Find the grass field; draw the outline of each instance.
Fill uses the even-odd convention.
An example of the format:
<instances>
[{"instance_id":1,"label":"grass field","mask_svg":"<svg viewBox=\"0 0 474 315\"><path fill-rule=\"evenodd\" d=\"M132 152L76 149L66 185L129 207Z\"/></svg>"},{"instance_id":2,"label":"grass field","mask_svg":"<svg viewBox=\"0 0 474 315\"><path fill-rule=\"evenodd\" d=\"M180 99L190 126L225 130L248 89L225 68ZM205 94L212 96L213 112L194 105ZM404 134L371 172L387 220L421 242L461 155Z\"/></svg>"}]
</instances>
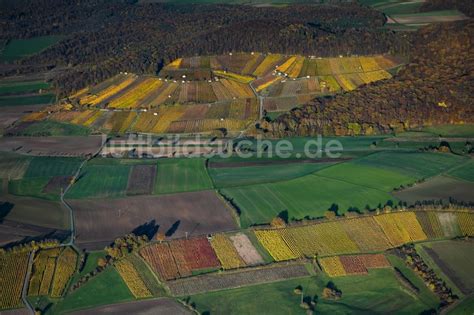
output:
<instances>
[{"instance_id":1,"label":"grass field","mask_svg":"<svg viewBox=\"0 0 474 315\"><path fill-rule=\"evenodd\" d=\"M342 214L352 206L362 210L367 206L374 208L380 204L384 204L389 200L396 200L386 192L349 183L334 179L324 178L313 175L308 175L296 179L275 183L221 189L222 194L233 201L239 208L241 212L241 223L244 228L254 224L267 223L281 212L287 210L290 218L294 217L300 219L306 216L319 217L335 203Z\"/></svg>"},{"instance_id":2,"label":"grass field","mask_svg":"<svg viewBox=\"0 0 474 315\"><path fill-rule=\"evenodd\" d=\"M49 177L37 177L33 178L29 178L17 180L13 180L9 182L9 193L20 196L28 196L46 199L51 200L59 200L60 194L56 194L44 193L42 189L46 186L50 179Z\"/></svg>"},{"instance_id":3,"label":"grass field","mask_svg":"<svg viewBox=\"0 0 474 315\"><path fill-rule=\"evenodd\" d=\"M211 179L207 173L204 159L188 159L179 159L159 160L157 166L157 176L155 181L154 194L160 194L204 190L211 189L213 188Z\"/></svg>"},{"instance_id":4,"label":"grass field","mask_svg":"<svg viewBox=\"0 0 474 315\"><path fill-rule=\"evenodd\" d=\"M125 195L130 169L130 165L123 165L116 162L105 159L94 159L84 167L76 182L67 193L67 197L74 199L78 198L97 197L103 198L106 197L115 197Z\"/></svg>"},{"instance_id":5,"label":"grass field","mask_svg":"<svg viewBox=\"0 0 474 315\"><path fill-rule=\"evenodd\" d=\"M29 56L39 52L56 43L62 39L62 36L41 36L28 39L21 39L11 40L6 46L2 52L0 56L0 60L4 62L10 62L14 60Z\"/></svg>"},{"instance_id":6,"label":"grass field","mask_svg":"<svg viewBox=\"0 0 474 315\"><path fill-rule=\"evenodd\" d=\"M304 296L312 298L318 296L316 309L318 313L329 314L369 314L382 313L415 314L427 309L434 308L437 304L433 297L425 301L416 296L410 294L403 290L395 277L394 272L390 269L382 269L378 270L370 270L367 276L358 276L342 277L332 280L343 293L342 298L336 301L325 300L321 296L323 288L329 279L322 276L305 278L222 291L214 292L192 296L191 301L195 303L199 312L208 312L212 314L304 314L304 310L299 307L301 296L292 292L298 285L303 287Z\"/></svg>"},{"instance_id":7,"label":"grass field","mask_svg":"<svg viewBox=\"0 0 474 315\"><path fill-rule=\"evenodd\" d=\"M91 130L87 127L61 122L49 120L42 121L36 122L22 130L18 135L25 136L86 136L90 134Z\"/></svg>"},{"instance_id":8,"label":"grass field","mask_svg":"<svg viewBox=\"0 0 474 315\"><path fill-rule=\"evenodd\" d=\"M474 124L466 124L464 125L444 125L432 126L423 128L423 132L427 132L445 137L474 137Z\"/></svg>"},{"instance_id":9,"label":"grass field","mask_svg":"<svg viewBox=\"0 0 474 315\"><path fill-rule=\"evenodd\" d=\"M25 178L42 177L65 176L69 175L73 175L77 170L79 166L82 161L80 158L73 158L51 157L34 157L31 161L26 172L24 176Z\"/></svg>"},{"instance_id":10,"label":"grass field","mask_svg":"<svg viewBox=\"0 0 474 315\"><path fill-rule=\"evenodd\" d=\"M227 187L248 185L273 182L287 180L303 176L332 165L332 163L293 163L285 165L252 166L221 168L210 168L209 173L216 187L221 188Z\"/></svg>"},{"instance_id":11,"label":"grass field","mask_svg":"<svg viewBox=\"0 0 474 315\"><path fill-rule=\"evenodd\" d=\"M448 174L454 177L469 181L474 182L474 160L469 161L469 162L458 168L451 170Z\"/></svg>"},{"instance_id":12,"label":"grass field","mask_svg":"<svg viewBox=\"0 0 474 315\"><path fill-rule=\"evenodd\" d=\"M463 300L452 309L450 309L447 313L447 314L452 315L462 315L469 314L474 308L474 295Z\"/></svg>"},{"instance_id":13,"label":"grass field","mask_svg":"<svg viewBox=\"0 0 474 315\"><path fill-rule=\"evenodd\" d=\"M0 152L0 178L11 179L17 179L22 178L27 169L30 162L32 158L28 156L7 152Z\"/></svg>"},{"instance_id":14,"label":"grass field","mask_svg":"<svg viewBox=\"0 0 474 315\"><path fill-rule=\"evenodd\" d=\"M46 314L61 314L72 311L102 305L116 303L133 299L133 297L122 279L118 273L113 267L109 267L99 275L92 279L80 288L68 295L62 300L47 311Z\"/></svg>"},{"instance_id":15,"label":"grass field","mask_svg":"<svg viewBox=\"0 0 474 315\"><path fill-rule=\"evenodd\" d=\"M353 162L356 164L372 166L394 171L399 173L418 178L427 178L448 170L453 167L466 160L467 159L463 157L445 153L431 153L409 152L380 152L382 153L372 154Z\"/></svg>"},{"instance_id":16,"label":"grass field","mask_svg":"<svg viewBox=\"0 0 474 315\"><path fill-rule=\"evenodd\" d=\"M18 82L0 83L0 95L11 94L19 94L29 92L37 92L41 89L47 89L51 87L49 83L41 81L20 81Z\"/></svg>"},{"instance_id":17,"label":"grass field","mask_svg":"<svg viewBox=\"0 0 474 315\"><path fill-rule=\"evenodd\" d=\"M416 178L403 174L395 172L391 170L359 164L356 162L349 162L336 165L320 171L316 173L317 176L330 178L332 179L336 179L350 183L384 191L389 192L395 188L406 184L415 182Z\"/></svg>"},{"instance_id":18,"label":"grass field","mask_svg":"<svg viewBox=\"0 0 474 315\"><path fill-rule=\"evenodd\" d=\"M55 95L53 94L39 94L41 95L23 96L6 96L0 97L0 107L5 106L21 106L41 104L47 104L52 103L55 99Z\"/></svg>"}]
</instances>

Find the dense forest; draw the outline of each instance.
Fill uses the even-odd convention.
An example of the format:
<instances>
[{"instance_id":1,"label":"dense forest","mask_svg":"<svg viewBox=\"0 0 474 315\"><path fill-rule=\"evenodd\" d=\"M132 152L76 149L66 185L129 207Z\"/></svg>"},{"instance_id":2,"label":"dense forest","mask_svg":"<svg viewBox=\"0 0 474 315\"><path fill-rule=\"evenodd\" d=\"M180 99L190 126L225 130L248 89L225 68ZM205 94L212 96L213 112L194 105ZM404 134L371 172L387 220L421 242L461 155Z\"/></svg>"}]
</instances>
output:
<instances>
[{"instance_id":1,"label":"dense forest","mask_svg":"<svg viewBox=\"0 0 474 315\"><path fill-rule=\"evenodd\" d=\"M474 107L472 103L474 96L474 49L473 45L474 33L474 21L467 20L449 23L434 24L411 34L408 39L411 43L411 62L392 79L368 85L351 92L327 99L319 98L300 108L296 108L272 121L263 121L256 126L259 131L270 136L329 134L346 135L384 133L431 124L474 122Z\"/></svg>"},{"instance_id":2,"label":"dense forest","mask_svg":"<svg viewBox=\"0 0 474 315\"><path fill-rule=\"evenodd\" d=\"M474 4L472 0L427 0L420 6L420 12L427 12L437 10L441 10L456 9L458 10L467 16L472 17L474 16Z\"/></svg>"},{"instance_id":3,"label":"dense forest","mask_svg":"<svg viewBox=\"0 0 474 315\"><path fill-rule=\"evenodd\" d=\"M366 54L383 53L397 49L402 45L395 33L380 28L385 22L385 16L381 13L354 3L344 3L340 5L298 5L283 7L261 7L226 5L201 5L135 4L125 1L89 0L40 0L36 1L16 0L3 0L0 15L2 26L0 40L19 38L28 38L41 35L64 35L65 39L39 54L21 61L14 67L6 67L0 75L31 71L32 67L40 65L45 69L56 67L66 69L53 80L58 89L64 94L92 83L96 83L122 71L138 73L157 73L165 63L179 56L184 57L199 54L217 54L234 51L252 51L307 54L322 56L330 56L342 54Z\"/></svg>"}]
</instances>

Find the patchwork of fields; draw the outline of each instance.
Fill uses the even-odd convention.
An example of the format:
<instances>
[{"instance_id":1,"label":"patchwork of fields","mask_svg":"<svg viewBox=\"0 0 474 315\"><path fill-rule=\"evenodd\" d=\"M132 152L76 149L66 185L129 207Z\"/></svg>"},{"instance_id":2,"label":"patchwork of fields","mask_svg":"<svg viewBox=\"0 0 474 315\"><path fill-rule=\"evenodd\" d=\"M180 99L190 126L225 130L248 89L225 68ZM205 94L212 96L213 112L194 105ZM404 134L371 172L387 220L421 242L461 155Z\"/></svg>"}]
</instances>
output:
<instances>
[{"instance_id":1,"label":"patchwork of fields","mask_svg":"<svg viewBox=\"0 0 474 315\"><path fill-rule=\"evenodd\" d=\"M80 90L61 101L62 105L52 106L46 111L32 113L24 118L23 122L12 128L9 133L28 135L41 132L52 133L47 126L42 126L39 122L47 122L51 125L57 122L71 124L83 127L70 130L61 130L61 126L56 126L56 133L87 133L91 130L122 134L128 132L136 132L162 134L167 133L207 133L222 129L237 131L243 130L263 115L263 109L268 112L287 110L309 101L316 96L354 90L359 86L380 80L391 78L390 69L400 65L399 61L389 56L322 58L296 56L251 54L241 54L178 59L164 67L159 76L155 77L122 73L98 84ZM38 100L30 99L17 99L15 104L33 104L51 102L53 95L43 93ZM39 83L28 85L21 83L17 86L9 86L8 90L28 91L36 87L42 87ZM8 103L10 96L0 97L0 105ZM257 100L258 95L263 97L262 108Z\"/></svg>"}]
</instances>

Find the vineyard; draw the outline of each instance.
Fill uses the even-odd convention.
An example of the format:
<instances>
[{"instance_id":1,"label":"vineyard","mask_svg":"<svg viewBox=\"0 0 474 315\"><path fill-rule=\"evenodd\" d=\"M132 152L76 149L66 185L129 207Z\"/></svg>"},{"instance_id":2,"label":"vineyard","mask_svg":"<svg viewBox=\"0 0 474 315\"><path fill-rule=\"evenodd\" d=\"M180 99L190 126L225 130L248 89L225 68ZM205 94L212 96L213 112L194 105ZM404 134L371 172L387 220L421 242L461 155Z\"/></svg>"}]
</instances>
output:
<instances>
[{"instance_id":1,"label":"vineyard","mask_svg":"<svg viewBox=\"0 0 474 315\"><path fill-rule=\"evenodd\" d=\"M317 255L325 256L355 253L367 251L381 251L408 243L426 240L432 236L439 237L440 230L434 234L432 225L427 225L429 213L404 211L357 218L350 218L303 226L274 229L260 229L253 231L259 241L276 261L290 260L302 257L312 258ZM463 234L471 236L472 230L471 226L473 214L464 212L455 213L447 212L433 212L434 218L440 218L438 222L445 222L445 230L449 232L442 235L446 237L453 237L461 235L457 221L462 220ZM333 262L335 269L338 263Z\"/></svg>"},{"instance_id":2,"label":"vineyard","mask_svg":"<svg viewBox=\"0 0 474 315\"><path fill-rule=\"evenodd\" d=\"M211 240L211 244L216 253L217 256L221 264L224 269L233 269L245 266L245 263L237 251L232 242L226 235L222 234L218 234L213 236Z\"/></svg>"},{"instance_id":3,"label":"vineyard","mask_svg":"<svg viewBox=\"0 0 474 315\"><path fill-rule=\"evenodd\" d=\"M33 122L47 119L79 125L101 131L117 133L135 132L158 133L199 133L225 129L239 131L246 128L260 116L257 96L263 96L264 110L269 111L285 111L306 103L317 96L353 90L364 84L391 78L391 74L387 71L400 63L388 56L320 58L274 54L236 54L230 55L183 58L178 59L165 66L158 77L122 73L98 84L78 91L64 100L60 106L50 107L50 113L44 112L31 113L24 117L24 122Z\"/></svg>"},{"instance_id":4,"label":"vineyard","mask_svg":"<svg viewBox=\"0 0 474 315\"><path fill-rule=\"evenodd\" d=\"M48 249L39 251L35 256L32 273L29 284L28 291L28 295L33 296L38 296L49 295L52 297L61 297L71 277L76 270L77 254L72 248L68 247L63 249L59 248Z\"/></svg>"},{"instance_id":5,"label":"vineyard","mask_svg":"<svg viewBox=\"0 0 474 315\"><path fill-rule=\"evenodd\" d=\"M151 297L152 294L145 284L144 279L142 279L138 272L135 268L131 261L123 259L115 263L115 267L124 281L131 292L135 298L142 298Z\"/></svg>"},{"instance_id":6,"label":"vineyard","mask_svg":"<svg viewBox=\"0 0 474 315\"><path fill-rule=\"evenodd\" d=\"M291 264L289 265L277 265L245 269L241 271L233 271L216 274L202 275L190 278L176 280L168 283L171 293L176 296L184 296L206 292L234 288L256 284L279 281L294 278L306 277L310 274L303 264Z\"/></svg>"},{"instance_id":7,"label":"vineyard","mask_svg":"<svg viewBox=\"0 0 474 315\"><path fill-rule=\"evenodd\" d=\"M327 257L319 259L319 263L323 270L331 277L335 277L349 275L362 275L368 273L368 269L379 268L390 268L391 265L387 259L383 254L367 254L363 255L359 255L339 256Z\"/></svg>"},{"instance_id":8,"label":"vineyard","mask_svg":"<svg viewBox=\"0 0 474 315\"><path fill-rule=\"evenodd\" d=\"M22 304L21 297L22 289L25 275L27 271L29 252L10 253L0 253L0 310L5 309L18 307Z\"/></svg>"},{"instance_id":9,"label":"vineyard","mask_svg":"<svg viewBox=\"0 0 474 315\"><path fill-rule=\"evenodd\" d=\"M154 244L144 248L139 253L145 260L160 277L161 279L166 280L174 279L180 277L184 277L191 276L194 270L195 271L220 268L220 264L216 254L206 238L196 238L188 240L182 239L173 241L166 243Z\"/></svg>"}]
</instances>

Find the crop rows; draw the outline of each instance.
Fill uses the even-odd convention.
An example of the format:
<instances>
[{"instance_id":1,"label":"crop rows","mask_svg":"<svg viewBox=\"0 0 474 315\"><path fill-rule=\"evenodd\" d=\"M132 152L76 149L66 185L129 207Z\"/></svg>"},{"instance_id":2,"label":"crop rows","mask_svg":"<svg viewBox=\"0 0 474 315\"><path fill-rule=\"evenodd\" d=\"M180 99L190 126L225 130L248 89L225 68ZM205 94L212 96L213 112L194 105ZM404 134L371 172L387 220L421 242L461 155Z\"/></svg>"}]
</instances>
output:
<instances>
[{"instance_id":1,"label":"crop rows","mask_svg":"<svg viewBox=\"0 0 474 315\"><path fill-rule=\"evenodd\" d=\"M270 267L262 267L246 269L247 270L232 271L215 274L202 275L186 279L181 279L174 281L168 283L171 293L176 296L186 296L206 292L226 289L237 288L254 284L266 283L301 277L305 277L309 275L308 271L303 264L293 264L289 265L274 265Z\"/></svg>"},{"instance_id":2,"label":"crop rows","mask_svg":"<svg viewBox=\"0 0 474 315\"><path fill-rule=\"evenodd\" d=\"M126 284L132 294L137 298L142 298L151 297L152 294L145 284L145 283L137 271L134 266L128 259L123 259L115 263L115 267Z\"/></svg>"},{"instance_id":3,"label":"crop rows","mask_svg":"<svg viewBox=\"0 0 474 315\"><path fill-rule=\"evenodd\" d=\"M362 251L372 251L385 250L391 247L390 244L385 235L378 225L377 225L373 217L364 217L360 218L355 218L346 220L341 224L344 229L348 235L350 239L352 239L360 249Z\"/></svg>"},{"instance_id":4,"label":"crop rows","mask_svg":"<svg viewBox=\"0 0 474 315\"><path fill-rule=\"evenodd\" d=\"M28 261L28 252L22 252L20 253L4 253L0 254L0 310L17 307L21 305L21 295L24 278L27 271Z\"/></svg>"},{"instance_id":5,"label":"crop rows","mask_svg":"<svg viewBox=\"0 0 474 315\"><path fill-rule=\"evenodd\" d=\"M417 219L422 227L423 231L424 231L428 238L433 239L440 238L444 236L443 232L437 213L430 211L417 211L416 214Z\"/></svg>"},{"instance_id":6,"label":"crop rows","mask_svg":"<svg viewBox=\"0 0 474 315\"><path fill-rule=\"evenodd\" d=\"M263 245L273 258L274 260L279 261L289 260L294 259L301 255L297 252L296 253L286 244L278 230L256 230L254 232L259 242Z\"/></svg>"},{"instance_id":7,"label":"crop rows","mask_svg":"<svg viewBox=\"0 0 474 315\"><path fill-rule=\"evenodd\" d=\"M460 235L460 229L458 223L458 218L456 214L457 213L449 212L439 212L438 214L437 212L438 220L439 220L444 237L452 238Z\"/></svg>"},{"instance_id":8,"label":"crop rows","mask_svg":"<svg viewBox=\"0 0 474 315\"><path fill-rule=\"evenodd\" d=\"M470 212L459 212L458 214L457 212L458 221L461 232L463 236L474 236L474 213Z\"/></svg>"},{"instance_id":9,"label":"crop rows","mask_svg":"<svg viewBox=\"0 0 474 315\"><path fill-rule=\"evenodd\" d=\"M195 238L186 240L175 240L168 243L156 244L151 245L141 250L140 254L147 262L151 266L153 270L159 274L161 279L166 280L174 279L180 277L186 277L191 275L193 271L198 270L219 268L220 264L216 254L206 238Z\"/></svg>"},{"instance_id":10,"label":"crop rows","mask_svg":"<svg viewBox=\"0 0 474 315\"><path fill-rule=\"evenodd\" d=\"M411 212L403 212L399 213L393 213L378 215L374 217L375 221L381 228L385 234L392 245L392 246L396 247L409 242L414 241L418 241L423 240L427 238L416 218L415 213Z\"/></svg>"},{"instance_id":11,"label":"crop rows","mask_svg":"<svg viewBox=\"0 0 474 315\"><path fill-rule=\"evenodd\" d=\"M54 274L56 263L56 259L60 252L60 248L54 248L56 249L42 250L35 255L33 267L28 290L28 295L34 296L41 295L48 295Z\"/></svg>"},{"instance_id":12,"label":"crop rows","mask_svg":"<svg viewBox=\"0 0 474 315\"><path fill-rule=\"evenodd\" d=\"M51 297L61 297L63 294L68 283L76 268L77 260L77 254L71 247L67 247L62 250L56 261L56 264L53 281L51 288Z\"/></svg>"},{"instance_id":13,"label":"crop rows","mask_svg":"<svg viewBox=\"0 0 474 315\"><path fill-rule=\"evenodd\" d=\"M359 275L368 273L368 269L379 268L387 268L391 267L390 263L383 254L367 254L365 255L359 255L337 256L321 258L319 259L319 263L323 269L329 276L334 277L342 276L347 275Z\"/></svg>"},{"instance_id":14,"label":"crop rows","mask_svg":"<svg viewBox=\"0 0 474 315\"><path fill-rule=\"evenodd\" d=\"M114 99L110 102L108 106L112 108L136 108L138 105L140 100L146 97L150 93L162 86L163 82L155 78L147 78L132 88L122 95Z\"/></svg>"},{"instance_id":15,"label":"crop rows","mask_svg":"<svg viewBox=\"0 0 474 315\"><path fill-rule=\"evenodd\" d=\"M224 269L233 269L235 268L244 267L245 263L239 255L233 244L231 240L227 238L227 236L223 234L215 234L211 240L211 244L221 264Z\"/></svg>"},{"instance_id":16,"label":"crop rows","mask_svg":"<svg viewBox=\"0 0 474 315\"><path fill-rule=\"evenodd\" d=\"M237 233L236 235L230 236L230 240L231 240L234 247L246 265L257 265L263 263L263 260L261 256L253 245L248 236L242 233Z\"/></svg>"},{"instance_id":17,"label":"crop rows","mask_svg":"<svg viewBox=\"0 0 474 315\"><path fill-rule=\"evenodd\" d=\"M131 75L123 78L126 79L116 85L112 85L102 90L96 94L90 94L84 97L80 98L79 102L82 105L86 105L88 104L94 106L107 101L109 99L126 88L134 82L138 77Z\"/></svg>"}]
</instances>

